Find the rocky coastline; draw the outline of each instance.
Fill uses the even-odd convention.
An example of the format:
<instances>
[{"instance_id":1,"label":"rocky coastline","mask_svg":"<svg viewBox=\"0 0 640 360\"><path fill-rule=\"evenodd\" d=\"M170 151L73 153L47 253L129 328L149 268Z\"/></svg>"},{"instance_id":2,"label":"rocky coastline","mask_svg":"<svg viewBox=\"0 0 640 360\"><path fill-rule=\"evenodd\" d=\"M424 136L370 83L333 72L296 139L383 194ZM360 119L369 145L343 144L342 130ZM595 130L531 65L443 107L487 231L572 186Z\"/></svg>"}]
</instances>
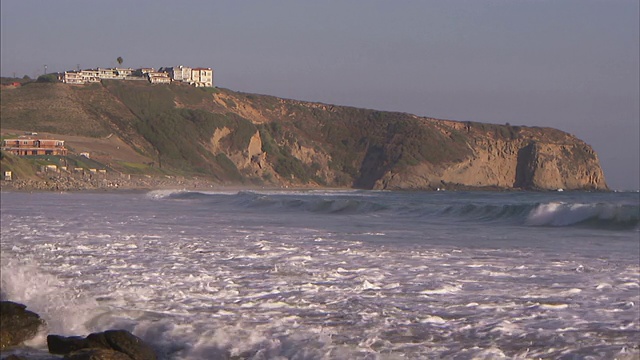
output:
<instances>
[{"instance_id":1,"label":"rocky coastline","mask_svg":"<svg viewBox=\"0 0 640 360\"><path fill-rule=\"evenodd\" d=\"M64 84L32 84L3 92L1 131L5 139L56 140L64 143L58 150L68 156L24 154L27 148L18 142L16 148L5 146L2 170L13 172L13 180L57 175L63 179L34 184L24 183L16 187L59 190L108 189L127 185L129 173L139 179L147 175L158 178L196 174L213 182L290 187L350 187L380 190L433 190L454 184L459 187L516 189L549 191L562 190L607 191L608 187L597 155L592 147L572 134L552 128L504 125L430 118L408 114L300 101L220 89L213 92L193 92L191 87L175 86L167 87L106 81L100 86L71 86ZM86 177L81 184L67 183L65 178ZM42 175L33 175L34 168L39 168ZM163 121L156 121L157 114L162 114Z\"/></svg>"},{"instance_id":2,"label":"rocky coastline","mask_svg":"<svg viewBox=\"0 0 640 360\"><path fill-rule=\"evenodd\" d=\"M165 176L146 176L142 175L136 176L130 176L114 178L64 177L59 176L55 177L22 179L10 180L0 180L0 190L5 191L31 192L34 191L54 191L58 192L81 191L98 191L131 190L172 189L210 189L222 186L208 179L200 178L192 178Z\"/></svg>"},{"instance_id":3,"label":"rocky coastline","mask_svg":"<svg viewBox=\"0 0 640 360\"><path fill-rule=\"evenodd\" d=\"M47 334L47 347L50 354L63 355L63 359L74 360L155 360L159 357L152 348L142 340L126 330L115 329L91 334L85 337L75 336L68 337L52 334ZM0 354L19 347L29 340L33 339L38 333L47 329L46 322L37 314L26 309L25 305L9 301L0 301ZM29 358L11 353L2 360L25 360Z\"/></svg>"}]
</instances>

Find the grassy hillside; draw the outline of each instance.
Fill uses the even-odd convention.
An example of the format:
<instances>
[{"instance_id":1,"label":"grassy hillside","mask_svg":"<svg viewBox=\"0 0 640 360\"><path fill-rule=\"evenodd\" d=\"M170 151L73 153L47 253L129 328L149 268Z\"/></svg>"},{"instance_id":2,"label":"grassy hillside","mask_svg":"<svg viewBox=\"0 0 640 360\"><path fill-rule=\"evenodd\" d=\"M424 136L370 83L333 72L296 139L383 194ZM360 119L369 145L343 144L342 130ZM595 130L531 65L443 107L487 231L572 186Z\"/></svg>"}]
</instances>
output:
<instances>
[{"instance_id":1,"label":"grassy hillside","mask_svg":"<svg viewBox=\"0 0 640 360\"><path fill-rule=\"evenodd\" d=\"M431 169L440 169L467 161L475 155L477 144L500 141L535 141L572 143L577 139L558 130L468 122L464 123L423 118L408 114L289 100L263 95L239 93L225 89L197 88L180 83L168 85L134 81L112 81L86 85L70 85L58 83L28 83L18 87L3 86L0 95L2 128L25 132L48 133L65 139L72 152L89 151L106 167L127 173L170 174L205 176L221 182L337 186L374 187L377 181L388 173L402 173L426 164ZM77 139L95 139L93 147L90 141Z\"/></svg>"},{"instance_id":2,"label":"grassy hillside","mask_svg":"<svg viewBox=\"0 0 640 360\"><path fill-rule=\"evenodd\" d=\"M0 171L3 175L7 171L12 171L12 177L24 179L32 179L36 178L37 162L15 156L7 153L3 151L0 151Z\"/></svg>"}]
</instances>

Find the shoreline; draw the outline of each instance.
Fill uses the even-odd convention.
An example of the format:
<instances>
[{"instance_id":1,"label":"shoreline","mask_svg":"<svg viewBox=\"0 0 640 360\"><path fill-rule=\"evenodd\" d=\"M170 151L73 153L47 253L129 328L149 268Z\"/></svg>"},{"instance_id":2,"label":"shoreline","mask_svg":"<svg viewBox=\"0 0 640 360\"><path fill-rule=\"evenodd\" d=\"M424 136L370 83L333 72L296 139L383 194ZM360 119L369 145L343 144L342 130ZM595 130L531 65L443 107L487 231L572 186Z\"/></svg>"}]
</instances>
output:
<instances>
[{"instance_id":1,"label":"shoreline","mask_svg":"<svg viewBox=\"0 0 640 360\"><path fill-rule=\"evenodd\" d=\"M136 176L116 178L95 178L59 177L39 178L12 180L0 180L0 191L25 192L93 192L115 191L119 192L126 191L144 191L168 189L212 189L225 186L222 184L216 183L206 179L196 178L170 177L155 177L141 175L143 176Z\"/></svg>"},{"instance_id":2,"label":"shoreline","mask_svg":"<svg viewBox=\"0 0 640 360\"><path fill-rule=\"evenodd\" d=\"M314 186L301 187L295 186L286 186L230 183L220 183L201 178L169 177L133 176L129 178L108 179L68 178L54 177L47 179L0 180L0 192L30 193L35 192L89 192L94 193L113 192L122 193L131 192L136 193L160 190L193 191L232 191L257 190L357 190L352 188L329 188Z\"/></svg>"},{"instance_id":3,"label":"shoreline","mask_svg":"<svg viewBox=\"0 0 640 360\"><path fill-rule=\"evenodd\" d=\"M368 190L349 187L340 187L306 186L245 184L233 183L219 183L206 178L190 177L135 175L129 175L125 177L108 178L104 177L79 177L69 176L65 177L57 176L50 177L8 180L0 179L0 192L145 192L157 190L210 191L275 190ZM410 192L414 191L437 192L443 191L462 192L492 192L496 193L513 192L555 192L554 190L505 188L492 186L488 187L475 187L453 184L447 184L441 189L391 189L395 191L401 191ZM563 192L619 192L614 190L563 190ZM383 189L380 191L389 191L389 189ZM375 191L379 189L367 189Z\"/></svg>"}]
</instances>

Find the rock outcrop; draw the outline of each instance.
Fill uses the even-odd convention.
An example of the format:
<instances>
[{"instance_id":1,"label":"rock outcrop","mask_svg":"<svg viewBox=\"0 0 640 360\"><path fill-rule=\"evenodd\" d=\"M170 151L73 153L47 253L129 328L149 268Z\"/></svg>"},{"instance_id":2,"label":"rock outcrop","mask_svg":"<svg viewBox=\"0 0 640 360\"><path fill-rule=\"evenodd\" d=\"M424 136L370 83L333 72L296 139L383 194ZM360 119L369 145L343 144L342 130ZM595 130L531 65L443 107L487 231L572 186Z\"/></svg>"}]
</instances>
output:
<instances>
[{"instance_id":1,"label":"rock outcrop","mask_svg":"<svg viewBox=\"0 0 640 360\"><path fill-rule=\"evenodd\" d=\"M424 162L411 167L393 167L373 182L375 189L454 189L458 188L550 190L564 189L579 190L608 190L606 182L596 154L589 145L569 134L553 129L487 125L466 123L466 140L470 151L465 157L456 161L435 163ZM441 129L451 128L456 132L463 123L441 121ZM485 131L490 127L495 127L490 131Z\"/></svg>"},{"instance_id":2,"label":"rock outcrop","mask_svg":"<svg viewBox=\"0 0 640 360\"><path fill-rule=\"evenodd\" d=\"M422 165L396 172L390 171L376 181L374 188L381 189L429 189L482 188L541 190L569 189L574 190L608 190L599 162L593 150L585 144L567 143L531 143L498 141L488 148L476 148L474 155L461 162L442 167Z\"/></svg>"},{"instance_id":3,"label":"rock outcrop","mask_svg":"<svg viewBox=\"0 0 640 360\"><path fill-rule=\"evenodd\" d=\"M100 333L92 333L85 338L79 337L67 337L56 335L48 335L47 342L50 353L65 355L65 359L75 359L79 360L88 359L138 360L156 360L157 356L152 348L147 345L140 339L126 330L110 330Z\"/></svg>"},{"instance_id":4,"label":"rock outcrop","mask_svg":"<svg viewBox=\"0 0 640 360\"><path fill-rule=\"evenodd\" d=\"M153 349L139 338L125 330L108 330L103 332L93 333L84 338L76 336L68 337L56 335L48 335L47 340L48 349L51 354L65 355L64 359L83 360L93 360L97 359L108 360L157 360L157 355ZM45 323L38 314L27 310L25 305L9 301L0 301L0 351L18 346L35 337L38 332ZM6 359L22 359L22 357L15 355L11 355Z\"/></svg>"},{"instance_id":5,"label":"rock outcrop","mask_svg":"<svg viewBox=\"0 0 640 360\"><path fill-rule=\"evenodd\" d=\"M101 149L100 159L110 164L116 172L132 171L159 175L196 174L221 184L312 187L352 187L368 189L421 189L456 188L553 190L561 188L569 190L608 190L607 185L596 154L591 147L576 137L556 129L453 121L421 117L404 113L378 111L284 99L262 95L240 93L224 89L203 90L177 84L164 86L112 81L104 81L100 86L96 84L79 87L62 84L24 86L2 92L2 126L25 131L72 132L76 135L108 134L119 139L145 159L143 164L132 164L135 160L121 160L110 156L106 148ZM59 98L61 104L73 109L85 109L92 100L92 112L80 111L68 113L68 119L58 124L33 120L54 118L49 107L40 107L30 98L46 95L49 100ZM66 141L73 148L73 138Z\"/></svg>"},{"instance_id":6,"label":"rock outcrop","mask_svg":"<svg viewBox=\"0 0 640 360\"><path fill-rule=\"evenodd\" d=\"M0 304L0 350L19 345L35 337L40 327L44 325L44 321L36 314L30 311L26 310L26 306L21 304L3 300Z\"/></svg>"}]
</instances>

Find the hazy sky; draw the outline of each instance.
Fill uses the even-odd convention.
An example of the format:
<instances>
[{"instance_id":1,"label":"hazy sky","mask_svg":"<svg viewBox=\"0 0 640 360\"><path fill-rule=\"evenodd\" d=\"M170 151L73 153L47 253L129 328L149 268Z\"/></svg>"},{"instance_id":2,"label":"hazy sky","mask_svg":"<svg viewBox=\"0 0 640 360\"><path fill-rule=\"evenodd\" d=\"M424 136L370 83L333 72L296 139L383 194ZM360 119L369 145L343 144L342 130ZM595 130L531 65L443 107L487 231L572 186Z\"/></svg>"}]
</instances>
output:
<instances>
[{"instance_id":1,"label":"hazy sky","mask_svg":"<svg viewBox=\"0 0 640 360\"><path fill-rule=\"evenodd\" d=\"M124 67L198 66L213 67L215 85L233 90L311 101L410 113L439 118L518 125L555 127L573 134L591 144L598 153L609 185L615 189L640 189L640 12L638 0L509 0L376 1L372 0L300 1L174 1L159 0L139 1L1 0L1 76L41 76L46 65L49 72L117 65L116 58L121 55Z\"/></svg>"}]
</instances>

